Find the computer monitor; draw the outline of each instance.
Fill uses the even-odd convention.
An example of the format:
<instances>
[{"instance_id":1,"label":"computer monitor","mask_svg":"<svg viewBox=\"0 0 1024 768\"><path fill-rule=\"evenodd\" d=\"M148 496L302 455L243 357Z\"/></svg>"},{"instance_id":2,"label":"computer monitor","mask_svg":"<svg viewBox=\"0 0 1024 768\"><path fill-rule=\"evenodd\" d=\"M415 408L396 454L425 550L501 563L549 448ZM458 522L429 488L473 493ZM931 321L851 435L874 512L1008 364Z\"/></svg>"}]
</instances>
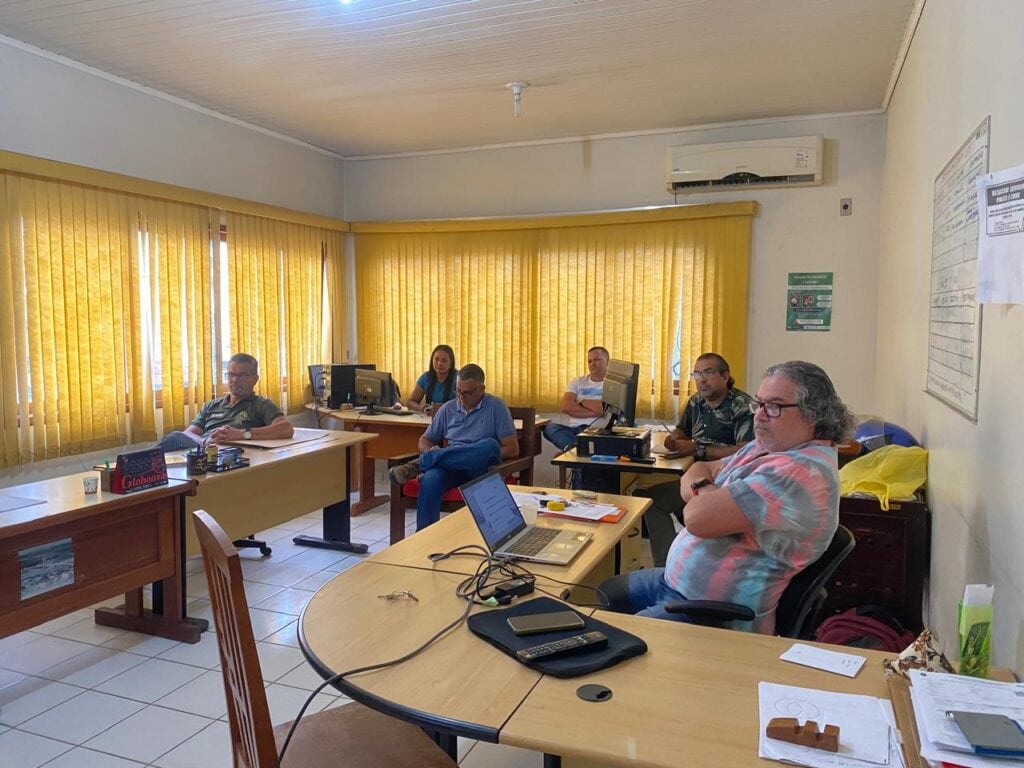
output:
<instances>
[{"instance_id":1,"label":"computer monitor","mask_svg":"<svg viewBox=\"0 0 1024 768\"><path fill-rule=\"evenodd\" d=\"M639 376L639 364L614 359L609 361L608 370L604 379L602 399L605 409L602 419L604 423L594 424L602 427L603 431L610 432L615 425L635 426L635 415Z\"/></svg>"},{"instance_id":2,"label":"computer monitor","mask_svg":"<svg viewBox=\"0 0 1024 768\"><path fill-rule=\"evenodd\" d=\"M355 374L357 370L366 369L371 370L375 369L375 364L345 363L341 364L332 364L330 374L330 389L328 406L334 410L345 404L353 405L355 401L354 389L355 381Z\"/></svg>"},{"instance_id":3,"label":"computer monitor","mask_svg":"<svg viewBox=\"0 0 1024 768\"><path fill-rule=\"evenodd\" d=\"M308 370L313 399L315 403L319 404L323 402L324 398L325 381L324 366L319 364L307 365Z\"/></svg>"},{"instance_id":4,"label":"computer monitor","mask_svg":"<svg viewBox=\"0 0 1024 768\"><path fill-rule=\"evenodd\" d=\"M363 405L367 406L366 414L371 415L378 412L378 408L391 408L397 400L396 388L390 372L360 369L355 371L354 389L355 401L357 405Z\"/></svg>"}]
</instances>

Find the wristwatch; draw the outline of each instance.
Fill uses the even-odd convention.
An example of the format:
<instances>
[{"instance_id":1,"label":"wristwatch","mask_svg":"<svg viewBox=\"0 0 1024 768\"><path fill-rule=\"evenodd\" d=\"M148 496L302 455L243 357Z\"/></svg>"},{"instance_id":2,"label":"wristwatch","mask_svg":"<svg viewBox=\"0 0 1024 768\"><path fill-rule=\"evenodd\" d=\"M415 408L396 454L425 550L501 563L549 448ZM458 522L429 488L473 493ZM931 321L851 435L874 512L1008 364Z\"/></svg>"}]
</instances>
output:
<instances>
[{"instance_id":1,"label":"wristwatch","mask_svg":"<svg viewBox=\"0 0 1024 768\"><path fill-rule=\"evenodd\" d=\"M694 496L699 495L699 489L706 486L714 484L712 480L708 478L703 478L698 481L691 484L691 490Z\"/></svg>"},{"instance_id":2,"label":"wristwatch","mask_svg":"<svg viewBox=\"0 0 1024 768\"><path fill-rule=\"evenodd\" d=\"M703 442L697 441L695 448L695 452L694 456L696 461L705 461L707 458L707 452L708 444Z\"/></svg>"},{"instance_id":3,"label":"wristwatch","mask_svg":"<svg viewBox=\"0 0 1024 768\"><path fill-rule=\"evenodd\" d=\"M243 439L247 440L251 440L252 438L252 431L249 429L245 429L243 432Z\"/></svg>"}]
</instances>

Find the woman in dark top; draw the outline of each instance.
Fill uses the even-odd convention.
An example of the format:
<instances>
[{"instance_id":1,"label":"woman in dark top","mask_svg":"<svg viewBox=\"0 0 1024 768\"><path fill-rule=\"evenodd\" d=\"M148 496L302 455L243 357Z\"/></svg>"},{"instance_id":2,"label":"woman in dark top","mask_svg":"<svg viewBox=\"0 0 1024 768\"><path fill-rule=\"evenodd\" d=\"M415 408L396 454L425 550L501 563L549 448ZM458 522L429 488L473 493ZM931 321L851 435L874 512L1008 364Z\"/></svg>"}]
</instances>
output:
<instances>
[{"instance_id":1,"label":"woman in dark top","mask_svg":"<svg viewBox=\"0 0 1024 768\"><path fill-rule=\"evenodd\" d=\"M435 347L431 354L430 368L419 377L407 403L409 408L415 411L430 413L435 404L439 405L455 398L455 379L457 374L454 352L450 346L441 344Z\"/></svg>"}]
</instances>

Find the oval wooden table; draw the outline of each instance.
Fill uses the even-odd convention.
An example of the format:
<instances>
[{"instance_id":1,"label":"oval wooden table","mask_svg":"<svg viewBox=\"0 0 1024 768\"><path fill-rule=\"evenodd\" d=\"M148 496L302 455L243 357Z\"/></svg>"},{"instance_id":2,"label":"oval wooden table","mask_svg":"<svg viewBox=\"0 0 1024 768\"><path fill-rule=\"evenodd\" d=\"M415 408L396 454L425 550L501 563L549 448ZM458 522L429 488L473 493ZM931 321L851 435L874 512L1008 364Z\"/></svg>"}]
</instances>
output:
<instances>
[{"instance_id":1,"label":"oval wooden table","mask_svg":"<svg viewBox=\"0 0 1024 768\"><path fill-rule=\"evenodd\" d=\"M597 673L567 680L541 675L511 659L474 635L460 619L467 604L455 595L456 585L476 566L467 558L430 562L425 555L471 541L459 512L337 576L316 592L300 619L299 643L308 661L326 679L340 672L403 658L454 621L456 625L435 643L401 664L344 678L335 687L357 701L445 736L438 741L451 752L456 735L545 752L545 765L557 765L563 755L602 765L686 766L759 766L757 687L762 680L804 687L888 697L880 663L885 654L857 650L869 660L856 678L850 679L780 661L778 656L792 645L792 640L601 612L594 616L638 635L648 643L649 653ZM590 682L611 687L613 698L598 705L577 698L576 688ZM419 600L379 598L399 590L411 590Z\"/></svg>"}]
</instances>

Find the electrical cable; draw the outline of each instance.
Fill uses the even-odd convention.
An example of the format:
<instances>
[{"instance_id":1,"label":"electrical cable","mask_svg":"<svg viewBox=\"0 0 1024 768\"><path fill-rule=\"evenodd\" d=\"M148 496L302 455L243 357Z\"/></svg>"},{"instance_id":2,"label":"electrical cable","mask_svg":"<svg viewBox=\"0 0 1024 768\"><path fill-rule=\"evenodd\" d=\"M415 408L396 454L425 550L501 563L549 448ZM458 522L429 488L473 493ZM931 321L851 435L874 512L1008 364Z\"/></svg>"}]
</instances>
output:
<instances>
[{"instance_id":1,"label":"electrical cable","mask_svg":"<svg viewBox=\"0 0 1024 768\"><path fill-rule=\"evenodd\" d=\"M410 660L424 651L448 633L455 629L465 621L472 609L474 603L468 601L466 607L461 615L441 629L417 648L398 658L345 671L336 674L327 679L310 693L293 721L279 752L274 768L279 768L297 726L315 697L326 687L340 681L345 678L354 675L386 668L398 665Z\"/></svg>"},{"instance_id":2,"label":"electrical cable","mask_svg":"<svg viewBox=\"0 0 1024 768\"><path fill-rule=\"evenodd\" d=\"M534 573L513 558L494 557L484 546L472 544L457 547L444 553L433 553L427 557L435 562L456 556L477 556L481 560L473 574L467 576L458 583L455 592L456 596L466 601L466 606L461 615L441 629L418 647L402 656L391 660L343 671L328 678L309 694L292 723L282 744L274 768L279 768L297 726L315 697L325 688L351 676L399 665L417 656L466 621L474 605L495 607L500 604L493 596L483 597L483 591L494 584L493 580L504 581L517 578L530 577L534 580L534 588L542 593L558 599L565 599L560 595L556 595L537 586L537 580L542 579L567 587L593 590L604 603L592 604L579 604L579 607L608 608L608 598L599 588L573 582L563 581L547 575Z\"/></svg>"},{"instance_id":3,"label":"electrical cable","mask_svg":"<svg viewBox=\"0 0 1024 768\"><path fill-rule=\"evenodd\" d=\"M519 568L509 559L495 558L484 548L479 545L464 545L445 553L439 559L456 555L469 554L468 550L477 549L481 551L481 562L474 573L461 581L456 588L456 596L466 601L466 607L460 616L442 628L417 648L398 658L341 672L328 678L309 694L292 723L282 744L274 768L279 768L297 726L315 697L326 687L354 675L399 665L414 658L450 632L459 627L468 617L474 605L495 606L498 601L481 598L480 590L486 587L490 578L495 574L500 574L503 580L521 575L525 569Z\"/></svg>"}]
</instances>

